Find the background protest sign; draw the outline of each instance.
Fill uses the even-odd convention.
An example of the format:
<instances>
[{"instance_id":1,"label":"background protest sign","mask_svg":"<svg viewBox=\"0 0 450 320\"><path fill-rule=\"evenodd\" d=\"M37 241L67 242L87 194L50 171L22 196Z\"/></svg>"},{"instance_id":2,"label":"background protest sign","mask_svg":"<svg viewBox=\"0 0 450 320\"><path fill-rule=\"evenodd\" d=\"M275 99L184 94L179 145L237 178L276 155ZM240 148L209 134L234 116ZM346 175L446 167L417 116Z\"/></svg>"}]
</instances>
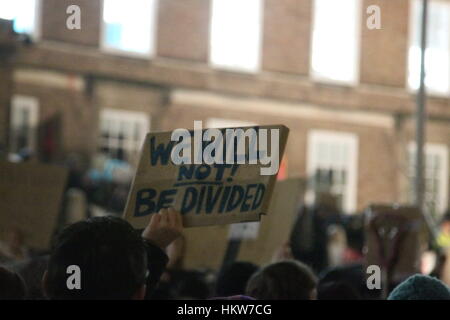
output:
<instances>
[{"instance_id":1,"label":"background protest sign","mask_svg":"<svg viewBox=\"0 0 450 320\"><path fill-rule=\"evenodd\" d=\"M185 269L212 269L216 270L220 268L227 248L228 242L229 225L216 225L214 226L210 226L194 227L185 229L183 233L185 240L185 250L182 264ZM261 220L264 221L264 216Z\"/></svg>"},{"instance_id":2,"label":"background protest sign","mask_svg":"<svg viewBox=\"0 0 450 320\"><path fill-rule=\"evenodd\" d=\"M274 253L286 243L289 241L291 231L298 212L299 205L303 199L306 185L305 180L300 178L293 178L277 182L273 193L268 215L264 217L260 224L259 233L258 237L254 239L247 239L242 242L237 260L243 261L247 261L262 265L269 263L273 257Z\"/></svg>"},{"instance_id":3,"label":"background protest sign","mask_svg":"<svg viewBox=\"0 0 450 320\"><path fill-rule=\"evenodd\" d=\"M25 245L40 249L47 249L56 224L67 176L67 169L55 166L32 163L20 163L0 162L0 239L4 241L8 237L8 233L17 230L23 235Z\"/></svg>"},{"instance_id":4,"label":"background protest sign","mask_svg":"<svg viewBox=\"0 0 450 320\"><path fill-rule=\"evenodd\" d=\"M235 240L240 239L238 240L249 239L254 239L258 238L260 223L261 222L242 222L244 223L239 223L231 224L230 227L229 234L228 236L230 240Z\"/></svg>"},{"instance_id":5,"label":"background protest sign","mask_svg":"<svg viewBox=\"0 0 450 320\"><path fill-rule=\"evenodd\" d=\"M366 264L380 266L384 281L395 282L403 281L407 277L420 271L421 254L425 246L427 234L426 227L423 217L417 208L408 206L378 205L372 205L365 211L365 224L367 253L366 254Z\"/></svg>"},{"instance_id":6,"label":"background protest sign","mask_svg":"<svg viewBox=\"0 0 450 320\"><path fill-rule=\"evenodd\" d=\"M158 212L162 208L172 206L183 214L183 224L187 227L213 225L260 220L260 214L266 214L277 175L262 175L262 170L273 164L263 163L262 158L273 157L276 149L276 162L282 158L289 130L283 125L271 125L234 128L194 130L190 132L189 141L171 141L172 132L152 133L147 134L136 173L127 202L123 217L136 228L143 228L148 224L151 214ZM195 160L198 153L205 154L217 140L209 141L204 140L208 130L215 130L223 135L223 143L219 148L224 156L224 164L199 162L192 164L174 164L173 155L180 144L189 145L189 157ZM252 139L244 135L228 139L229 130L238 130L239 128L248 133L252 130L258 134ZM232 158L234 163L230 163L228 155L229 143L234 144ZM246 148L239 151L238 142L243 142ZM251 158L253 149L256 151L256 158ZM266 142L265 148L261 148L262 141ZM242 159L244 163L236 163L238 159Z\"/></svg>"},{"instance_id":7,"label":"background protest sign","mask_svg":"<svg viewBox=\"0 0 450 320\"><path fill-rule=\"evenodd\" d=\"M297 178L293 178L276 182L270 205L268 210L268 214L262 217L259 227L257 237L253 239L246 238L242 239L238 255L237 260L252 262L259 265L263 265L270 262L275 251L281 247L288 239L296 216L298 207L303 198L306 184L305 179ZM233 224L228 226L220 225L216 226L202 227L202 231L198 228L190 228L185 230L184 234L186 242L186 249L183 264L185 268L207 268L216 269L221 267Z\"/></svg>"}]
</instances>

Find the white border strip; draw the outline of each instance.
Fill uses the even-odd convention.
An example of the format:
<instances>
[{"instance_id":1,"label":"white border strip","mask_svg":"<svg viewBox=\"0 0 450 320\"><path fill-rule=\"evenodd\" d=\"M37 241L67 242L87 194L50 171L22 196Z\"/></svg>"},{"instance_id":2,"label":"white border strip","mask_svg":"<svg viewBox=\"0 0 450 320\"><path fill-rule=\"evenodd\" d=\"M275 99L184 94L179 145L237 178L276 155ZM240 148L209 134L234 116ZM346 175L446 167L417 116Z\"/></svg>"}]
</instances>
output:
<instances>
[{"instance_id":1,"label":"white border strip","mask_svg":"<svg viewBox=\"0 0 450 320\"><path fill-rule=\"evenodd\" d=\"M364 125L387 128L393 128L395 123L394 118L388 115L374 112L351 111L327 109L312 105L274 101L257 98L250 98L244 99L240 97L235 97L214 93L180 89L172 91L171 98L172 105L188 105L191 107L203 107L211 110L216 109L239 112L243 112L254 113L266 116L270 115L282 117L293 117L307 119L315 119L324 121L341 122L366 126Z\"/></svg>"}]
</instances>

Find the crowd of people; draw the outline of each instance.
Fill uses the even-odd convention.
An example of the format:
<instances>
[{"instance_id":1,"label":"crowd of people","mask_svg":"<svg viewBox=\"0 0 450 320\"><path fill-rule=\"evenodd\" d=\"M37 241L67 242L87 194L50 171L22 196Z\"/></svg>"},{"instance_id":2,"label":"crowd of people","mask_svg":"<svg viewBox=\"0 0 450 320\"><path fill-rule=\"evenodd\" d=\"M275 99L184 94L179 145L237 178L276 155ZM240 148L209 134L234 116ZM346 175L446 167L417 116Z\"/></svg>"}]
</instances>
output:
<instances>
[{"instance_id":1,"label":"crowd of people","mask_svg":"<svg viewBox=\"0 0 450 320\"><path fill-rule=\"evenodd\" d=\"M361 265L353 264L329 268L318 274L312 267L287 254L281 254L270 264L263 266L241 261L233 261L224 265L218 273L207 271L181 269L178 263L183 239L183 227L181 214L170 208L153 215L145 230L136 230L125 220L114 216L94 217L68 225L55 235L49 254L36 255L33 259L4 262L0 270L0 299L148 299L198 299L281 300L380 299L380 290L371 290L367 288ZM450 300L450 288L436 277L417 274L408 278L392 290L387 298L393 300L438 299ZM78 266L79 272L78 286L69 285L70 281L77 281L67 269L71 266Z\"/></svg>"},{"instance_id":2,"label":"crowd of people","mask_svg":"<svg viewBox=\"0 0 450 320\"><path fill-rule=\"evenodd\" d=\"M157 214L153 214L147 227L143 230L136 230L114 212L122 212L132 175L122 162L105 162L96 169L82 170L76 158L71 158L67 165L70 173L56 230L48 250L42 251L26 246L23 235L19 229L10 229L8 239L0 243L0 300L11 299L203 299L324 300L397 299L450 299L449 270L441 268L445 263L445 255L439 256L433 268L395 283L388 283L388 288L368 288L365 260L364 215L346 215L341 212L327 193L320 194L320 201L312 206L301 206L286 242L274 253L272 261L260 266L248 261L225 260L219 270L187 269L183 267L184 249L188 240L183 235L182 216L172 208L162 210ZM436 245L442 248L450 248L450 211L441 220L439 236L435 239ZM92 213L94 207L109 209L110 215ZM69 272L71 265L79 268L78 280ZM68 285L70 279L79 282L78 286Z\"/></svg>"}]
</instances>

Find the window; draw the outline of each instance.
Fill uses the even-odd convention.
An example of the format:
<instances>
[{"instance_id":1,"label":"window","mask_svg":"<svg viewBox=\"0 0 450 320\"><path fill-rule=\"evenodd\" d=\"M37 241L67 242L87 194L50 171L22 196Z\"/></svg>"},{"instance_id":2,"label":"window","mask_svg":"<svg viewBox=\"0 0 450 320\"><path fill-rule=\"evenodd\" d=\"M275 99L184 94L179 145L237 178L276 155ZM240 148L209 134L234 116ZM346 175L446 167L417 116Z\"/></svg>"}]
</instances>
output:
<instances>
[{"instance_id":1,"label":"window","mask_svg":"<svg viewBox=\"0 0 450 320\"><path fill-rule=\"evenodd\" d=\"M425 84L429 91L434 94L446 94L450 93L450 3L443 1L429 1L428 12L427 37L427 48L425 54L425 72L426 70ZM409 51L409 67L408 84L410 88L414 90L419 87L420 77L420 45L421 29L422 1L413 0L411 4L411 41Z\"/></svg>"},{"instance_id":2,"label":"window","mask_svg":"<svg viewBox=\"0 0 450 320\"><path fill-rule=\"evenodd\" d=\"M262 0L212 0L212 8L210 48L210 63L216 67L240 71L255 72L259 70L260 66L262 5Z\"/></svg>"},{"instance_id":3,"label":"window","mask_svg":"<svg viewBox=\"0 0 450 320\"><path fill-rule=\"evenodd\" d=\"M448 150L445 145L437 144L427 144L424 149L425 155L425 205L428 211L432 214L434 218L439 218L447 208L448 200L448 182L449 178L448 167ZM415 193L414 195L415 175L415 166L416 160L415 156L416 150L416 146L414 142L410 142L408 150L408 168L409 190L409 201L413 204Z\"/></svg>"},{"instance_id":4,"label":"window","mask_svg":"<svg viewBox=\"0 0 450 320\"><path fill-rule=\"evenodd\" d=\"M241 120L237 120L218 118L208 118L206 124L207 128L218 128L237 127L256 126L257 124L253 122L245 121ZM288 161L287 155L285 154L282 159L279 167L279 171L277 177L278 180L282 180L287 179L288 175L287 169L288 169L287 165Z\"/></svg>"},{"instance_id":5,"label":"window","mask_svg":"<svg viewBox=\"0 0 450 320\"><path fill-rule=\"evenodd\" d=\"M25 33L29 34L33 36L37 36L37 24L39 0L0 0L0 18L2 19L13 20L14 31L20 33Z\"/></svg>"},{"instance_id":6,"label":"window","mask_svg":"<svg viewBox=\"0 0 450 320\"><path fill-rule=\"evenodd\" d=\"M127 52L133 54L150 56L154 54L155 50L155 37L157 4L157 0L129 0L125 1L109 0L104 0L103 15L102 47L108 51L117 52Z\"/></svg>"},{"instance_id":7,"label":"window","mask_svg":"<svg viewBox=\"0 0 450 320\"><path fill-rule=\"evenodd\" d=\"M100 134L99 151L110 158L123 160L131 162L135 161L144 141L146 134L149 130L149 119L147 114L142 112L135 112L109 109L105 109L101 111L100 120Z\"/></svg>"},{"instance_id":8,"label":"window","mask_svg":"<svg viewBox=\"0 0 450 320\"><path fill-rule=\"evenodd\" d=\"M36 151L37 129L38 122L39 104L38 100L34 97L22 96L13 96L10 117L10 153L17 153L24 150L32 152Z\"/></svg>"},{"instance_id":9,"label":"window","mask_svg":"<svg viewBox=\"0 0 450 320\"><path fill-rule=\"evenodd\" d=\"M359 76L359 48L361 0L347 0L343 1L329 0L315 0L314 5L312 38L311 71L312 77L320 81L356 84Z\"/></svg>"},{"instance_id":10,"label":"window","mask_svg":"<svg viewBox=\"0 0 450 320\"><path fill-rule=\"evenodd\" d=\"M307 171L310 178L309 191L310 195L319 192L329 192L337 197L339 208L348 213L356 211L356 200L358 145L358 138L355 134L314 130L308 134L308 156Z\"/></svg>"}]
</instances>

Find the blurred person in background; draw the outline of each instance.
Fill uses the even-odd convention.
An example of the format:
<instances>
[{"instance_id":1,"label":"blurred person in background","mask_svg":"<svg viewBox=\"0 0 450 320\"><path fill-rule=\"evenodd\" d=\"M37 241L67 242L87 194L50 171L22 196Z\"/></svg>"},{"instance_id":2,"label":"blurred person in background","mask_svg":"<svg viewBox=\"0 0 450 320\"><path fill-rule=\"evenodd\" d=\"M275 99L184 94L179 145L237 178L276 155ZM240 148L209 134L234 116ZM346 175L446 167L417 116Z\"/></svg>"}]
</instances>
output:
<instances>
[{"instance_id":1,"label":"blurred person in background","mask_svg":"<svg viewBox=\"0 0 450 320\"><path fill-rule=\"evenodd\" d=\"M18 274L0 266L0 300L23 300L26 295L26 291L25 284L21 277Z\"/></svg>"},{"instance_id":2,"label":"blurred person in background","mask_svg":"<svg viewBox=\"0 0 450 320\"><path fill-rule=\"evenodd\" d=\"M248 281L253 274L259 269L257 265L249 262L236 262L225 266L219 273L216 283L216 296L221 297L233 296L238 295L243 295Z\"/></svg>"},{"instance_id":3,"label":"blurred person in background","mask_svg":"<svg viewBox=\"0 0 450 320\"><path fill-rule=\"evenodd\" d=\"M319 282L317 293L317 299L320 300L360 300L361 298L359 294L355 288L351 285L345 282L335 281L328 282Z\"/></svg>"},{"instance_id":4,"label":"blurred person in background","mask_svg":"<svg viewBox=\"0 0 450 320\"><path fill-rule=\"evenodd\" d=\"M174 278L173 293L174 298L178 300L204 300L210 298L212 293L211 287L208 281L208 277L207 273L195 270L187 270L183 272L178 274L176 278Z\"/></svg>"},{"instance_id":5,"label":"blurred person in background","mask_svg":"<svg viewBox=\"0 0 450 320\"><path fill-rule=\"evenodd\" d=\"M441 221L440 226L439 233L437 241L439 246L442 248L449 248L450 246L450 209L448 209L444 215Z\"/></svg>"},{"instance_id":6,"label":"blurred person in background","mask_svg":"<svg viewBox=\"0 0 450 320\"><path fill-rule=\"evenodd\" d=\"M25 246L23 232L18 228L12 228L7 234L7 238L5 242L0 241L0 262L9 262L20 261L28 258L30 254L30 250Z\"/></svg>"},{"instance_id":7,"label":"blurred person in background","mask_svg":"<svg viewBox=\"0 0 450 320\"><path fill-rule=\"evenodd\" d=\"M444 282L448 285L450 285L450 209L448 209L441 220L439 232L437 240L437 244L439 248L439 252L436 263L435 271L430 274L437 276Z\"/></svg>"},{"instance_id":8,"label":"blurred person in background","mask_svg":"<svg viewBox=\"0 0 450 320\"><path fill-rule=\"evenodd\" d=\"M424 275L417 274L410 277L401 283L392 291L388 297L388 300L450 300L450 288L441 281L436 278Z\"/></svg>"},{"instance_id":9,"label":"blurred person in background","mask_svg":"<svg viewBox=\"0 0 450 320\"><path fill-rule=\"evenodd\" d=\"M291 260L287 261L283 261L270 264L264 267L253 275L248 282L246 290L246 295L261 300L312 300L316 299L317 293L316 289L317 283L317 279L313 271L306 265L298 261Z\"/></svg>"},{"instance_id":10,"label":"blurred person in background","mask_svg":"<svg viewBox=\"0 0 450 320\"><path fill-rule=\"evenodd\" d=\"M47 253L46 255L37 256L29 258L29 259L8 264L8 267L13 271L17 273L23 280L25 284L26 288L26 295L25 299L30 300L45 300L46 297L42 289L42 279L48 264L49 257Z\"/></svg>"},{"instance_id":11,"label":"blurred person in background","mask_svg":"<svg viewBox=\"0 0 450 320\"><path fill-rule=\"evenodd\" d=\"M366 285L365 270L364 265L360 263L356 263L354 264L349 264L330 268L326 270L319 275L319 285L321 292L322 300L325 296L328 299L333 299L329 297L334 295L336 292L341 290L346 292L350 298L351 297L365 299L379 299L381 294L381 290L373 289L375 290L369 290Z\"/></svg>"}]
</instances>

